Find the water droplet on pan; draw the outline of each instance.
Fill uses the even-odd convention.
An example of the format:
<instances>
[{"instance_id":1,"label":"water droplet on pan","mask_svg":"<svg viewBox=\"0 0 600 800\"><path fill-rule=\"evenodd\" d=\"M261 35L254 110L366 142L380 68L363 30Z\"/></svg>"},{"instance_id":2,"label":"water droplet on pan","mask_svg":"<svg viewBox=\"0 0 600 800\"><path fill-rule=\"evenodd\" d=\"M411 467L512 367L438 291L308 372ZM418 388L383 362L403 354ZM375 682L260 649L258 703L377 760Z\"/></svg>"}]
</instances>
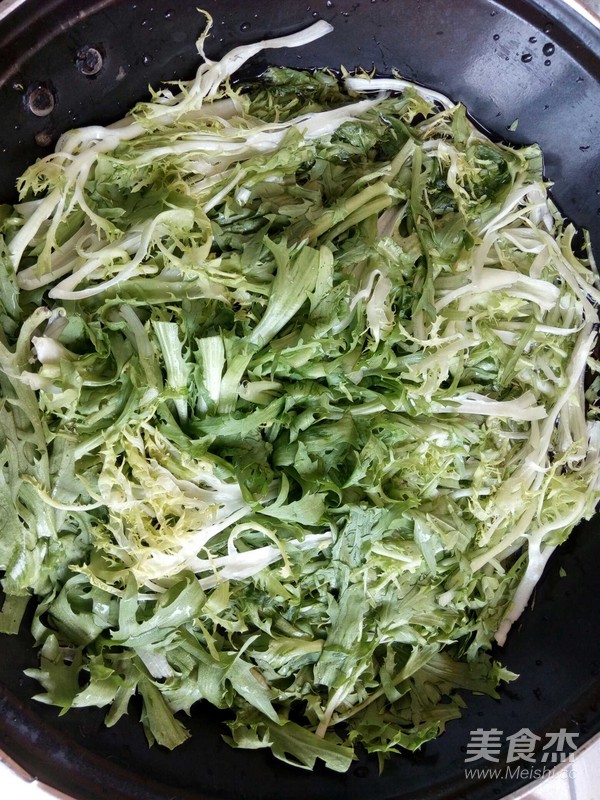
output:
<instances>
[{"instance_id":1,"label":"water droplet on pan","mask_svg":"<svg viewBox=\"0 0 600 800\"><path fill-rule=\"evenodd\" d=\"M553 24L549 22L544 27L544 33L548 33L547 34L551 32L553 28Z\"/></svg>"},{"instance_id":2,"label":"water droplet on pan","mask_svg":"<svg viewBox=\"0 0 600 800\"><path fill-rule=\"evenodd\" d=\"M494 40L497 41L498 41L500 37L499 34L494 34L493 37Z\"/></svg>"},{"instance_id":3,"label":"water droplet on pan","mask_svg":"<svg viewBox=\"0 0 600 800\"><path fill-rule=\"evenodd\" d=\"M537 38L536 36L532 36L530 37L529 38L529 42L533 44L537 42Z\"/></svg>"},{"instance_id":4,"label":"water droplet on pan","mask_svg":"<svg viewBox=\"0 0 600 800\"><path fill-rule=\"evenodd\" d=\"M533 57L532 54L528 53L524 53L521 57L521 61L525 63L527 63L531 62Z\"/></svg>"},{"instance_id":5,"label":"water droplet on pan","mask_svg":"<svg viewBox=\"0 0 600 800\"><path fill-rule=\"evenodd\" d=\"M170 10L165 11L164 16L165 19L171 19L174 15L174 10L172 9L168 9Z\"/></svg>"},{"instance_id":6,"label":"water droplet on pan","mask_svg":"<svg viewBox=\"0 0 600 800\"><path fill-rule=\"evenodd\" d=\"M551 61L550 59L546 59L544 62L545 67L546 66L550 66L552 62Z\"/></svg>"},{"instance_id":7,"label":"water droplet on pan","mask_svg":"<svg viewBox=\"0 0 600 800\"><path fill-rule=\"evenodd\" d=\"M240 26L240 30L243 32L249 31L251 27L250 23L246 22L243 22Z\"/></svg>"},{"instance_id":8,"label":"water droplet on pan","mask_svg":"<svg viewBox=\"0 0 600 800\"><path fill-rule=\"evenodd\" d=\"M549 56L553 55L555 51L555 46L551 43L547 43L543 46L542 51L544 55Z\"/></svg>"},{"instance_id":9,"label":"water droplet on pan","mask_svg":"<svg viewBox=\"0 0 600 800\"><path fill-rule=\"evenodd\" d=\"M153 60L151 55L147 54L144 54L142 57L142 62L144 65L148 65Z\"/></svg>"}]
</instances>

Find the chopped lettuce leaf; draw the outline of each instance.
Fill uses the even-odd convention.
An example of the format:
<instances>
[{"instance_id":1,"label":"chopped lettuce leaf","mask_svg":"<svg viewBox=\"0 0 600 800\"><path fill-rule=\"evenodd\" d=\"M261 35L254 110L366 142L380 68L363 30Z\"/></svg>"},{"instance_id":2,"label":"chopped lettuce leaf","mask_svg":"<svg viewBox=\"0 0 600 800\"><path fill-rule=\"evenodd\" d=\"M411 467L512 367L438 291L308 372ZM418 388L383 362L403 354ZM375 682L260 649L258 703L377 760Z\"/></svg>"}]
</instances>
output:
<instances>
[{"instance_id":1,"label":"chopped lettuce leaf","mask_svg":"<svg viewBox=\"0 0 600 800\"><path fill-rule=\"evenodd\" d=\"M44 688L36 699L62 709L95 706L106 709L106 725L115 725L138 694L147 741L172 749L190 736L180 717L202 700L228 711L229 743L240 748L268 748L285 763L312 770L318 760L334 771L347 771L359 744L382 761L393 752L418 749L462 713L469 691L497 697L499 683L518 677L489 658L492 641L502 642L525 607L550 555L600 499L599 363L593 359L600 295L590 249L585 259L574 248L574 234L548 198L537 146L514 148L488 140L447 97L401 79L270 68L259 81L229 82L235 71L261 49L302 45L331 30L320 21L301 33L234 49L217 63L204 58L193 81L165 85L118 123L66 132L53 153L29 167L19 181L20 203L0 207L0 567L4 572L0 633L17 633L28 601L36 597L32 629L41 661L27 672Z\"/></svg>"}]
</instances>

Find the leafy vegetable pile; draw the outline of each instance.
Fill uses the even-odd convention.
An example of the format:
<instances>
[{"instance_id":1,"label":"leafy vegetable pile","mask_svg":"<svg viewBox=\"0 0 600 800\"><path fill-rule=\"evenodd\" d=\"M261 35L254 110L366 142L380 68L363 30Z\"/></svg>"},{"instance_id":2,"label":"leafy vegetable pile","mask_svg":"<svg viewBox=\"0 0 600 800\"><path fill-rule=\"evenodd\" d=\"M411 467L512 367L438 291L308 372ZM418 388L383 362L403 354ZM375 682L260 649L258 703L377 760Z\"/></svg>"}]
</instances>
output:
<instances>
[{"instance_id":1,"label":"leafy vegetable pile","mask_svg":"<svg viewBox=\"0 0 600 800\"><path fill-rule=\"evenodd\" d=\"M41 650L41 667L29 671L46 690L36 699L61 707L106 706L106 725L116 724L136 692L143 700L142 721L149 740L173 749L189 736L179 714L201 699L231 711L229 742L244 748L270 747L277 758L311 768L319 757L333 770L347 770L357 743L381 755L435 738L464 705L460 690L490 693L513 675L489 658L492 638L501 641L526 604L551 552L595 506L599 495L599 428L585 408L597 399L597 380L583 393L598 321L592 264L573 255L573 232L547 199L538 147L515 149L489 141L467 120L463 106L401 80L270 69L259 82L231 87L228 77L261 48L302 45L331 29L321 22L300 34L234 50L219 62L204 61L194 81L164 88L116 125L72 130L19 180L22 203L2 207L0 218L0 565L5 569L2 631L15 633L31 593L38 599L32 631Z\"/></svg>"}]
</instances>

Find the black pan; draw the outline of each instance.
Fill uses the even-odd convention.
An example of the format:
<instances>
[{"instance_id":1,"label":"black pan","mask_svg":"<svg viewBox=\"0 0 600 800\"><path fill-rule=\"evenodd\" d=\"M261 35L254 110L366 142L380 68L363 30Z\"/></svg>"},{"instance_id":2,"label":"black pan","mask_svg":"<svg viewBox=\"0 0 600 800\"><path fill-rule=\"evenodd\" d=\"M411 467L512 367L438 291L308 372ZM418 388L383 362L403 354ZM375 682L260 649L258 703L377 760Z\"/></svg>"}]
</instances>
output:
<instances>
[{"instance_id":1,"label":"black pan","mask_svg":"<svg viewBox=\"0 0 600 800\"><path fill-rule=\"evenodd\" d=\"M396 67L403 76L433 87L466 104L477 121L495 135L514 142L539 142L545 152L547 177L555 182L553 197L567 216L591 231L596 253L600 257L600 31L569 5L558 0L260 0L6 0L0 3L0 200L13 198L15 178L27 164L50 150L60 132L76 125L114 120L161 79L191 76L198 61L194 43L203 22L195 9L199 4L215 15L215 32L207 52L217 57L236 44L294 31L321 17L332 22L336 32L306 48L268 54L279 63L299 67L375 66L383 74ZM379 777L376 761L362 755L347 775L296 770L277 761L265 752L232 751L221 739L223 716L205 705L196 708L191 723L192 739L172 753L147 746L135 709L113 729L103 728L101 710L77 710L59 718L56 710L31 701L38 686L21 673L36 661L26 624L18 637L0 637L0 749L43 781L81 800L164 800L175 798L278 800L434 800L499 798L520 787L525 779L517 775L500 780L477 780L465 778L465 752L471 729L496 727L508 735L525 727L540 735L564 728L577 734L579 745L600 731L600 604L598 600L600 549L597 520L581 526L551 561L536 593L534 607L526 612L498 657L522 678L503 690L501 701L469 696L467 712L439 740L426 744L418 754L395 756ZM267 63L262 55L248 69L257 75ZM508 128L518 118L516 132Z\"/></svg>"}]
</instances>

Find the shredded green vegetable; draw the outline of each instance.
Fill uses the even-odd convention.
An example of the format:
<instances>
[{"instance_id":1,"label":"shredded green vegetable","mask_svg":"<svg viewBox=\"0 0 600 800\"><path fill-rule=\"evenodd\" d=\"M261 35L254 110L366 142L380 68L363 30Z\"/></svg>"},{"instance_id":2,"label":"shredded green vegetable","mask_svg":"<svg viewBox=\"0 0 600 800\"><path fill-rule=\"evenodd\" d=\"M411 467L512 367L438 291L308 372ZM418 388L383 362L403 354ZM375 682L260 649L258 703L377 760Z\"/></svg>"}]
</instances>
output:
<instances>
[{"instance_id":1,"label":"shredded green vegetable","mask_svg":"<svg viewBox=\"0 0 600 800\"><path fill-rule=\"evenodd\" d=\"M539 148L493 144L470 123L462 106L400 79L272 68L259 81L231 86L231 74L262 48L299 46L330 31L322 21L300 34L238 48L216 63L205 59L193 81L163 88L116 125L71 130L19 180L21 202L0 209L0 565L5 571L0 631L16 633L29 595L35 596L34 636L41 653L39 668L27 670L44 687L37 699L61 708L106 707L106 725L115 725L137 692L147 739L172 749L188 738L184 717L200 699L230 711L228 742L243 748L270 748L277 758L308 769L320 758L332 770L347 771L357 743L380 756L422 745L462 712L465 691L497 695L498 683L517 677L489 657L493 637L501 643L525 606L550 554L598 502L600 428L593 419L599 386L593 353L599 294L589 246L586 260L574 255L574 234L548 199Z\"/></svg>"}]
</instances>

